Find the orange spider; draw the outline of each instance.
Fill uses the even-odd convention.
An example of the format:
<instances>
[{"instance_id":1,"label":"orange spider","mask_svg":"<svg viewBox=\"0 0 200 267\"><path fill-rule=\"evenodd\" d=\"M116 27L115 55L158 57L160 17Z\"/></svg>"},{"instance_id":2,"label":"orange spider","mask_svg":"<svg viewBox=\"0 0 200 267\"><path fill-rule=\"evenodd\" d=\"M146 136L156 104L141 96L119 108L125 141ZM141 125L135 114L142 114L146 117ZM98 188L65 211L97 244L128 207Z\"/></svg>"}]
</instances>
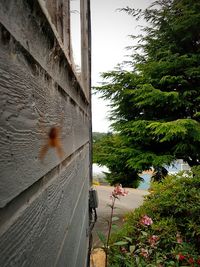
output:
<instances>
[{"instance_id":1,"label":"orange spider","mask_svg":"<svg viewBox=\"0 0 200 267\"><path fill-rule=\"evenodd\" d=\"M61 142L60 137L60 128L58 127L52 127L49 132L48 135L48 140L46 144L41 148L39 155L40 160L44 161L43 160L46 154L50 147L56 149L58 155L60 159L62 159L64 154L63 151Z\"/></svg>"}]
</instances>

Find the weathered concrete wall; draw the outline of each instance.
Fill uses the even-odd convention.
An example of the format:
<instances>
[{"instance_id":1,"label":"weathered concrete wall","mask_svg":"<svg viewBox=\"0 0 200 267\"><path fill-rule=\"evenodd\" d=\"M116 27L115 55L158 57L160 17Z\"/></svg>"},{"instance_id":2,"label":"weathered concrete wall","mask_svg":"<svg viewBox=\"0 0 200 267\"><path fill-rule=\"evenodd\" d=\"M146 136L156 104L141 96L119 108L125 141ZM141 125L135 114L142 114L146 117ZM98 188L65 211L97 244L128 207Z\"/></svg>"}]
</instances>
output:
<instances>
[{"instance_id":1,"label":"weathered concrete wall","mask_svg":"<svg viewBox=\"0 0 200 267\"><path fill-rule=\"evenodd\" d=\"M88 199L90 168L90 89L89 45L87 37L88 28L88 1L82 0L85 4L82 16L84 23L82 30L82 35L87 42L83 43L82 67L86 66L83 76L77 74L70 57L71 51L69 36L69 0L55 0L51 1L39 0L0 0L0 266L21 266L47 266L86 267L88 243ZM48 134L52 126L59 131L58 146L50 148L41 160L40 155L41 151L49 140ZM57 149L63 152L57 153Z\"/></svg>"}]
</instances>

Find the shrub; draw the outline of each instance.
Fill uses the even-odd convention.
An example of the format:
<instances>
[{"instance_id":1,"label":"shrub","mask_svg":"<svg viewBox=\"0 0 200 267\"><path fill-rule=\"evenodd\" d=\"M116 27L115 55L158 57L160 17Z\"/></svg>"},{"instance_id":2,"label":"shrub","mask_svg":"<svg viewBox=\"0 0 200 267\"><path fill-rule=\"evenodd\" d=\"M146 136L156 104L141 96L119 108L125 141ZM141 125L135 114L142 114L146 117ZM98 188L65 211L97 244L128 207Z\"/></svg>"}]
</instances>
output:
<instances>
[{"instance_id":1,"label":"shrub","mask_svg":"<svg viewBox=\"0 0 200 267\"><path fill-rule=\"evenodd\" d=\"M122 229L113 235L111 241L110 262L110 266L147 266L151 267L178 266L200 266L200 178L200 167L193 168L193 172L184 173L180 173L176 175L169 176L161 183L153 183L151 193L146 198L143 205L127 216L127 220ZM124 246L112 246L113 243L126 240L129 243Z\"/></svg>"}]
</instances>

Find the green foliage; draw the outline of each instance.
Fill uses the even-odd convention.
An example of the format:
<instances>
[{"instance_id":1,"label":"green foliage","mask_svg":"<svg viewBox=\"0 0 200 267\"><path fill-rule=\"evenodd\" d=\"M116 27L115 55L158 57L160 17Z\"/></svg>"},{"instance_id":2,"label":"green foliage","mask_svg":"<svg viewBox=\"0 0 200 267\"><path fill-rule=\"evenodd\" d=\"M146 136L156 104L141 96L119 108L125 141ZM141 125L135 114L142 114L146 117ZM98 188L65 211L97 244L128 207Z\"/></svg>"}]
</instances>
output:
<instances>
[{"instance_id":1,"label":"green foliage","mask_svg":"<svg viewBox=\"0 0 200 267\"><path fill-rule=\"evenodd\" d=\"M97 232L98 237L101 242L102 242L104 248L106 245L107 240L105 235L101 232Z\"/></svg>"},{"instance_id":2,"label":"green foliage","mask_svg":"<svg viewBox=\"0 0 200 267\"><path fill-rule=\"evenodd\" d=\"M157 171L164 165L168 165L175 159L182 159L187 162L190 166L199 165L200 137L200 69L199 65L200 59L200 2L195 0L158 0L150 7L144 11L132 9L127 7L122 10L137 18L143 17L150 25L142 30L146 33L142 36L139 36L139 41L131 58L132 71L125 71L122 66L113 71L102 74L105 81L102 86L94 89L102 93L102 97L111 99L112 112L110 118L113 123L113 129L118 133L116 139L120 137L123 141L124 164L134 173L135 171L149 169L152 165ZM118 156L116 158L116 165L120 165ZM115 137L113 136L113 142L115 143Z\"/></svg>"},{"instance_id":3,"label":"green foliage","mask_svg":"<svg viewBox=\"0 0 200 267\"><path fill-rule=\"evenodd\" d=\"M124 187L137 187L142 179L138 176L137 172L128 166L128 159L130 158L125 141L121 136L117 135L108 134L99 140L93 143L93 162L100 165L104 165L108 167L111 173L106 173L106 178L111 185L120 184Z\"/></svg>"},{"instance_id":4,"label":"green foliage","mask_svg":"<svg viewBox=\"0 0 200 267\"><path fill-rule=\"evenodd\" d=\"M92 135L93 143L97 142L98 141L103 137L106 136L106 133L98 132L93 132Z\"/></svg>"},{"instance_id":5,"label":"green foliage","mask_svg":"<svg viewBox=\"0 0 200 267\"><path fill-rule=\"evenodd\" d=\"M110 262L110 266L172 266L199 266L200 262L200 205L198 205L200 202L200 167L193 168L193 173L190 172L173 176L169 176L161 183L154 183L152 187L152 192L147 197L143 205L128 215L126 222L122 228L112 236L111 244L121 241L129 242L127 245L122 245L118 247L111 247ZM145 225L141 223L141 219L144 215L148 215L153 221L152 225Z\"/></svg>"}]
</instances>

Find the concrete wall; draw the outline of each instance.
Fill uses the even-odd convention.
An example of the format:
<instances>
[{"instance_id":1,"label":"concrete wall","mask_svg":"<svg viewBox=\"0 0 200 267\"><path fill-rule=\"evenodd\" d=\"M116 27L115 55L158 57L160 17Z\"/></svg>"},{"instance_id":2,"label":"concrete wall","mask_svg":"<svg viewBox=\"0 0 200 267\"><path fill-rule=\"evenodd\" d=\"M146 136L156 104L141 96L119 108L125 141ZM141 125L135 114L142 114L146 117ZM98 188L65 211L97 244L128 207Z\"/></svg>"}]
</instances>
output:
<instances>
[{"instance_id":1,"label":"concrete wall","mask_svg":"<svg viewBox=\"0 0 200 267\"><path fill-rule=\"evenodd\" d=\"M84 0L81 12L82 57L82 73L77 73L73 63L70 41L69 0L0 0L0 266L26 267L35 266L49 266L82 267L86 266L88 243L88 198L90 170L90 65L88 26L89 28L89 0ZM48 149L47 153L40 158L41 152L47 145L49 141L49 132L53 127L58 131L57 145Z\"/></svg>"}]
</instances>

